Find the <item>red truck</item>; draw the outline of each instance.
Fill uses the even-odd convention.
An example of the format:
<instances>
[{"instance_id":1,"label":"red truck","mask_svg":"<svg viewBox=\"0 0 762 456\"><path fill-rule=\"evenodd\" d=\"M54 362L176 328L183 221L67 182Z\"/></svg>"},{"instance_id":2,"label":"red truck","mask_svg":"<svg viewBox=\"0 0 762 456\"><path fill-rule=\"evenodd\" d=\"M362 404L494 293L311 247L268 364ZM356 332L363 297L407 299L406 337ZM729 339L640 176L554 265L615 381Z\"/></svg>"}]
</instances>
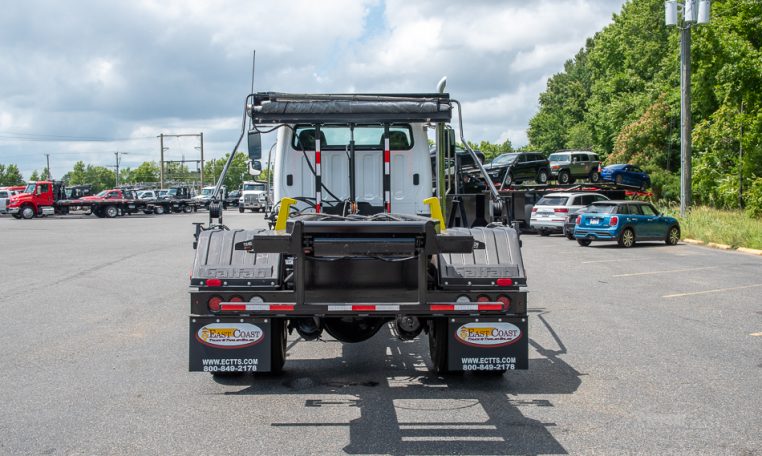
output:
<instances>
[{"instance_id":1,"label":"red truck","mask_svg":"<svg viewBox=\"0 0 762 456\"><path fill-rule=\"evenodd\" d=\"M65 189L62 182L52 181L29 182L22 193L13 196L9 199L7 210L12 216L18 219L29 219L40 216L57 214L64 215L74 208L89 208L95 216L112 218L122 214L130 214L146 208L147 203L138 200L134 191L118 189L106 190L96 195L74 200L66 199Z\"/></svg>"}]
</instances>

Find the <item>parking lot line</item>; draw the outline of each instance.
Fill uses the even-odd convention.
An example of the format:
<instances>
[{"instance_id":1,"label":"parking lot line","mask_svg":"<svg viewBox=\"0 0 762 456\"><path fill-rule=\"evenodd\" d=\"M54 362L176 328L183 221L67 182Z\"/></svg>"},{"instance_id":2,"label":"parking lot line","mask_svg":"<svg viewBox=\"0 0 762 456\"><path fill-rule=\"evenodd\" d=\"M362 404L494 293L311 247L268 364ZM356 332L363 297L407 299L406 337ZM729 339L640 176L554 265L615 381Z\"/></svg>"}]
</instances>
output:
<instances>
[{"instance_id":1,"label":"parking lot line","mask_svg":"<svg viewBox=\"0 0 762 456\"><path fill-rule=\"evenodd\" d=\"M755 333L751 333L750 336L761 337L762 337L762 332L759 332Z\"/></svg>"},{"instance_id":2,"label":"parking lot line","mask_svg":"<svg viewBox=\"0 0 762 456\"><path fill-rule=\"evenodd\" d=\"M751 288L762 287L762 284L755 284L753 285L716 289L700 291L694 292L680 293L665 295L661 297L665 298L670 298L697 295L730 291L745 289Z\"/></svg>"},{"instance_id":3,"label":"parking lot line","mask_svg":"<svg viewBox=\"0 0 762 456\"><path fill-rule=\"evenodd\" d=\"M701 267L697 268L691 268L670 270L656 271L641 272L637 273L631 273L614 275L611 277L626 277L647 275L662 274L670 273L687 272L693 271L713 269L717 269L719 267Z\"/></svg>"},{"instance_id":4,"label":"parking lot line","mask_svg":"<svg viewBox=\"0 0 762 456\"><path fill-rule=\"evenodd\" d=\"M624 260L621 258L617 258L617 259L596 260L588 261L584 261L580 263L582 264L602 263L609 262L621 262ZM626 261L630 261L645 260L649 258L641 257L637 257L633 258L627 258Z\"/></svg>"}]
</instances>

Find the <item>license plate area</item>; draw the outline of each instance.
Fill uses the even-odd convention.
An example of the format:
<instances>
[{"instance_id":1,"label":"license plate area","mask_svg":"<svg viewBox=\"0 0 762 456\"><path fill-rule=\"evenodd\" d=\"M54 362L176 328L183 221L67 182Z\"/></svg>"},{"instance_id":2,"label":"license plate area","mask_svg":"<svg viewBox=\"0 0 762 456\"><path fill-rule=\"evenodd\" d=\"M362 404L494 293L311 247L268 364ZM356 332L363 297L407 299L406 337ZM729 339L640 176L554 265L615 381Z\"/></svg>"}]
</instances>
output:
<instances>
[{"instance_id":1,"label":"license plate area","mask_svg":"<svg viewBox=\"0 0 762 456\"><path fill-rule=\"evenodd\" d=\"M236 372L267 372L271 370L271 320L266 318L214 317L197 317L191 316L189 320L189 371L217 373Z\"/></svg>"},{"instance_id":2,"label":"license plate area","mask_svg":"<svg viewBox=\"0 0 762 456\"><path fill-rule=\"evenodd\" d=\"M468 319L462 318L449 319L448 326L448 369L459 371L487 371L528 369L528 337L526 317L508 318L498 318L479 318L477 322L472 318Z\"/></svg>"}]
</instances>

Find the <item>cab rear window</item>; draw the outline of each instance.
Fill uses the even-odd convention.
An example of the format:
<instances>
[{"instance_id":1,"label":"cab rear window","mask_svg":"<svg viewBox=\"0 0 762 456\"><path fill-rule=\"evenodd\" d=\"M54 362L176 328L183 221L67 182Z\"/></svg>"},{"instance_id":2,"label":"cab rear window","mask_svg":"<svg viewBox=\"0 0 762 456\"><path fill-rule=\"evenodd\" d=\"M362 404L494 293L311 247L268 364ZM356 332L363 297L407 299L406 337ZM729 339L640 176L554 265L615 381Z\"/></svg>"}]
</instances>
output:
<instances>
[{"instance_id":1,"label":"cab rear window","mask_svg":"<svg viewBox=\"0 0 762 456\"><path fill-rule=\"evenodd\" d=\"M352 133L347 125L323 125L321 129L321 150L346 150L349 145ZM378 125L355 125L354 132L355 149L363 150L374 149L382 149L384 128ZM410 150L413 146L413 139L412 128L407 125L394 125L389 127L390 145L391 150ZM291 146L296 150L314 150L315 127L306 125L297 125Z\"/></svg>"}]
</instances>

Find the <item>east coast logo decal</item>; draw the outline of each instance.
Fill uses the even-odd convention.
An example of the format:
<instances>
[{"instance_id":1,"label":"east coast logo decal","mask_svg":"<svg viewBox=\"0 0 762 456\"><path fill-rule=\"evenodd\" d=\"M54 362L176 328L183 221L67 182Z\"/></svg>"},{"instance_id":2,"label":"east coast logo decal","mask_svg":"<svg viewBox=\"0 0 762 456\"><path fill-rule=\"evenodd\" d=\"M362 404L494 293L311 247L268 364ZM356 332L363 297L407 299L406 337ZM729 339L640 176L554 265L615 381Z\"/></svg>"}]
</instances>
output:
<instances>
[{"instance_id":1,"label":"east coast logo decal","mask_svg":"<svg viewBox=\"0 0 762 456\"><path fill-rule=\"evenodd\" d=\"M510 323L504 322L481 322L477 323L468 323L461 326L455 332L456 339L463 344L471 346L480 346L497 347L509 345L519 340L522 336L521 331L518 327Z\"/></svg>"},{"instance_id":2,"label":"east coast logo decal","mask_svg":"<svg viewBox=\"0 0 762 456\"><path fill-rule=\"evenodd\" d=\"M199 329L196 335L197 340L203 344L211 347L220 348L241 348L255 345L263 340L264 333L262 329L255 325L247 323L215 323L206 325Z\"/></svg>"}]
</instances>

